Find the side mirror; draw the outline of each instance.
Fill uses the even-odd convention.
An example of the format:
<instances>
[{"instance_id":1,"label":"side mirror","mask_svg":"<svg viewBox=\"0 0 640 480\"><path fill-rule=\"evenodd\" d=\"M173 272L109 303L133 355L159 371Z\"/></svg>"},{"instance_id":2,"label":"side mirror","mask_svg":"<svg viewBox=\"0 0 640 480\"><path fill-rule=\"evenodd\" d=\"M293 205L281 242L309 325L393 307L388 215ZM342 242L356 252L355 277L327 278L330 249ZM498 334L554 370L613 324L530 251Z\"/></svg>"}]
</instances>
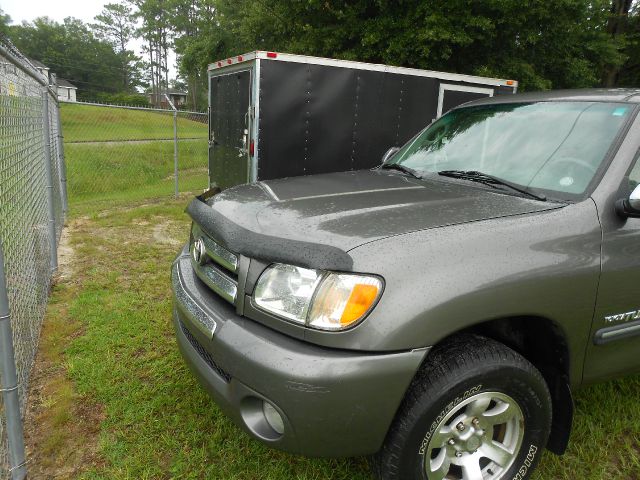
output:
<instances>
[{"instance_id":1,"label":"side mirror","mask_svg":"<svg viewBox=\"0 0 640 480\"><path fill-rule=\"evenodd\" d=\"M631 194L628 199L622 199L617 201L615 206L617 214L623 218L640 218L640 185L638 185Z\"/></svg>"},{"instance_id":2,"label":"side mirror","mask_svg":"<svg viewBox=\"0 0 640 480\"><path fill-rule=\"evenodd\" d=\"M394 147L389 148L383 156L382 159L382 164L384 164L400 150L400 147L398 147L394 146Z\"/></svg>"}]
</instances>

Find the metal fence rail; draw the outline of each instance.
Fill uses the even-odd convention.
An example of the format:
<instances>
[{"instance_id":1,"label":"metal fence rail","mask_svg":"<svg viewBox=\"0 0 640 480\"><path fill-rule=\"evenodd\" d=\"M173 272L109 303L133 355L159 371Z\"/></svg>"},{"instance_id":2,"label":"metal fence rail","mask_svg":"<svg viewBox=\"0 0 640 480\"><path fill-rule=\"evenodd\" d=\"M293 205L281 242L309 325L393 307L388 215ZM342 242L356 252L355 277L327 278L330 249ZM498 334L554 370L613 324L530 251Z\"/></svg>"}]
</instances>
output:
<instances>
[{"instance_id":1,"label":"metal fence rail","mask_svg":"<svg viewBox=\"0 0 640 480\"><path fill-rule=\"evenodd\" d=\"M127 202L155 197L177 196L179 192L203 191L208 185L208 118L206 113L183 111L175 109L162 109L81 102L64 102L59 106L64 128L64 149L66 161L70 210L82 205L95 205L100 202L112 205L114 201Z\"/></svg>"},{"instance_id":2,"label":"metal fence rail","mask_svg":"<svg viewBox=\"0 0 640 480\"><path fill-rule=\"evenodd\" d=\"M23 479L26 473L22 420L26 406L29 376L36 354L41 324L45 312L52 277L57 265L57 246L62 231L66 206L64 169L57 99L46 78L5 39L0 38L0 385L2 393L0 408L0 474L2 478Z\"/></svg>"}]
</instances>

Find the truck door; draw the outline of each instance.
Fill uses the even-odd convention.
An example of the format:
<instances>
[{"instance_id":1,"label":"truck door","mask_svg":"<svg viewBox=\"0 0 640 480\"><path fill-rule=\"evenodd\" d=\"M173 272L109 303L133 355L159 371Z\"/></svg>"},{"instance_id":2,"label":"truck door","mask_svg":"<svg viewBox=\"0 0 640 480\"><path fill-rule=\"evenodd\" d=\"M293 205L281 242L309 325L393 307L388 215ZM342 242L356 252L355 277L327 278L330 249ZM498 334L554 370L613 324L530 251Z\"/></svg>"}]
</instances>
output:
<instances>
[{"instance_id":1,"label":"truck door","mask_svg":"<svg viewBox=\"0 0 640 480\"><path fill-rule=\"evenodd\" d=\"M437 113L438 118L453 108L467 102L486 97L491 97L495 94L493 88L483 87L476 87L461 85L440 83Z\"/></svg>"},{"instance_id":2,"label":"truck door","mask_svg":"<svg viewBox=\"0 0 640 480\"><path fill-rule=\"evenodd\" d=\"M585 381L595 381L611 376L640 370L640 300L640 218L628 218L625 222L618 218L613 208L603 211L601 220L603 231L602 256L602 269L590 343L585 365ZM623 186L618 197L628 196L640 182L640 149L625 181L628 185L628 189Z\"/></svg>"},{"instance_id":3,"label":"truck door","mask_svg":"<svg viewBox=\"0 0 640 480\"><path fill-rule=\"evenodd\" d=\"M224 189L231 186L245 183L249 181L250 163L249 149L252 115L250 114L251 70L242 71L215 76L210 79L210 113L209 126L210 130L209 143L209 177L210 186L217 186Z\"/></svg>"}]
</instances>

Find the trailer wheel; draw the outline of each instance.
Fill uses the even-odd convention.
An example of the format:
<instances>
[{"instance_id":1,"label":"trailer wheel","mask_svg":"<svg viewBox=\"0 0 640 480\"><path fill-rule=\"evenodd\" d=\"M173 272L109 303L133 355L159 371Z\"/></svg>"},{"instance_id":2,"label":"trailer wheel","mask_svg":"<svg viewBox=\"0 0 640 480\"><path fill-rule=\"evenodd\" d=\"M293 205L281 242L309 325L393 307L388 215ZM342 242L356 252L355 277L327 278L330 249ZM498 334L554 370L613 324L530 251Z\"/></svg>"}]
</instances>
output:
<instances>
[{"instance_id":1,"label":"trailer wheel","mask_svg":"<svg viewBox=\"0 0 640 480\"><path fill-rule=\"evenodd\" d=\"M537 465L548 438L551 424L551 398L545 381L537 369L521 355L502 344L487 338L474 335L464 335L436 347L412 383L381 450L371 460L372 471L380 480L507 480L528 478Z\"/></svg>"}]
</instances>

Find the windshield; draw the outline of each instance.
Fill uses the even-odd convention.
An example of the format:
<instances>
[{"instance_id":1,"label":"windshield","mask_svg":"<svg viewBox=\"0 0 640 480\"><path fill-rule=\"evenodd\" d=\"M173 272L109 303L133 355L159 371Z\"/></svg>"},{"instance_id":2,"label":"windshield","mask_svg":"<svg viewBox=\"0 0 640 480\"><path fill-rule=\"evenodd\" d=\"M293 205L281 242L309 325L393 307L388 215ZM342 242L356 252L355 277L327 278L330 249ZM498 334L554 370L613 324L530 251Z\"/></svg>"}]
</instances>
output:
<instances>
[{"instance_id":1,"label":"windshield","mask_svg":"<svg viewBox=\"0 0 640 480\"><path fill-rule=\"evenodd\" d=\"M556 196L573 198L584 193L598 171L618 133L633 111L629 104L592 102L540 102L538 103L494 104L457 109L443 116L405 146L389 160L388 164L398 164L412 169L420 175L454 170L481 172L528 188L562 193Z\"/></svg>"}]
</instances>

